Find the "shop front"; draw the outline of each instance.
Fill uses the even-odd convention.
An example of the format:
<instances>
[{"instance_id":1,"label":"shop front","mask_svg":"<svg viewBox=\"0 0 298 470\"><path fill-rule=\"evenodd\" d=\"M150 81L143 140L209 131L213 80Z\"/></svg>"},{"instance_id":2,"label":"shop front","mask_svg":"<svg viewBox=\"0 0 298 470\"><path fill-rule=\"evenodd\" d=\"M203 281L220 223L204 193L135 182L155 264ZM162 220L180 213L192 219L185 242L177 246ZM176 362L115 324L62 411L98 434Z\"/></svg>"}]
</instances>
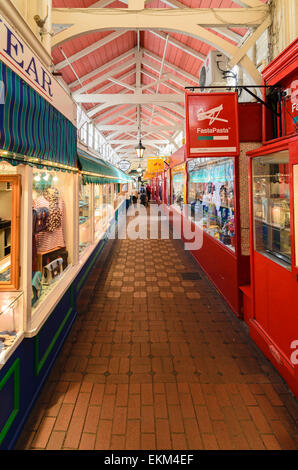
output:
<instances>
[{"instance_id":1,"label":"shop front","mask_svg":"<svg viewBox=\"0 0 298 470\"><path fill-rule=\"evenodd\" d=\"M298 109L295 91L297 80L298 41L296 40L263 71L264 84L279 88L282 98L279 108L281 112L280 117L264 111L263 132L263 146L249 153L250 161L250 214L251 236L251 275L249 321L250 333L254 340L279 371L297 396L298 392L298 362L297 358L298 340L298 324L297 320L298 306L298 179L298 146L297 131ZM287 90L293 90L290 95Z\"/></svg>"},{"instance_id":2,"label":"shop front","mask_svg":"<svg viewBox=\"0 0 298 470\"><path fill-rule=\"evenodd\" d=\"M126 192L132 179L110 165L97 160L91 155L77 154L76 108L72 100L35 55L30 62L37 69L43 70L48 79L51 96L24 76L23 71L1 54L0 69L0 80L3 85L3 99L0 105L0 404L0 449L12 448L33 405L77 314L77 298L94 264L98 259L120 213L125 207ZM25 54L31 52L22 39L18 38ZM105 200L108 207L99 204ZM34 71L30 68L28 74Z\"/></svg>"},{"instance_id":3,"label":"shop front","mask_svg":"<svg viewBox=\"0 0 298 470\"><path fill-rule=\"evenodd\" d=\"M184 234L183 225L188 226L190 221L191 233L201 232L202 242L200 249L190 250L194 258L237 316L243 317L243 294L241 288L249 283L249 257L250 253L249 242L248 164L246 152L257 147L261 137L260 126L261 106L257 103L238 104L235 93L231 93L232 105L227 114L219 114L227 109L220 104L221 96L216 94L215 99L220 102L214 104L206 102L207 109L215 109L215 114L209 114L202 119L201 110L203 94L190 94L199 98L199 110L194 111L193 142L192 147L189 146L190 135L188 135L187 144L171 156L171 198L172 210L181 215L182 223L181 233ZM223 125L217 138L207 135L201 122L204 122L208 131L214 131L215 124L208 126L209 122L216 117L217 112ZM232 145L226 135L227 123L234 112L234 121L229 123L235 126ZM242 117L238 120L238 108L245 107L251 118L248 122ZM240 109L243 116L244 109Z\"/></svg>"}]
</instances>

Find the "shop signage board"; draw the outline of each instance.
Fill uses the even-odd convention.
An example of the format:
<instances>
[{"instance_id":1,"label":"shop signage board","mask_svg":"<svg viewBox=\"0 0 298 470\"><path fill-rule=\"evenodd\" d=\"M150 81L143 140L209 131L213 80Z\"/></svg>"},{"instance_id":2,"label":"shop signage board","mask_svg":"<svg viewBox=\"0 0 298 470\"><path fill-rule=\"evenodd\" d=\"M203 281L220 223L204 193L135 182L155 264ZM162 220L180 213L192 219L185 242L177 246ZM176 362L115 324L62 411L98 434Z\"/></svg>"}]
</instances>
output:
<instances>
[{"instance_id":1,"label":"shop signage board","mask_svg":"<svg viewBox=\"0 0 298 470\"><path fill-rule=\"evenodd\" d=\"M185 101L186 113L186 149L188 157L217 156L234 156L239 154L239 136L238 113L238 104L237 93L231 92L221 92L217 93L186 93Z\"/></svg>"},{"instance_id":2,"label":"shop signage board","mask_svg":"<svg viewBox=\"0 0 298 470\"><path fill-rule=\"evenodd\" d=\"M35 90L44 98L57 109L76 126L76 105L75 103L36 55L22 38L18 32L12 27L2 15L0 15L0 61L4 62L7 66L20 76L25 82ZM5 91L0 83L0 92L2 102L5 98Z\"/></svg>"},{"instance_id":3,"label":"shop signage board","mask_svg":"<svg viewBox=\"0 0 298 470\"><path fill-rule=\"evenodd\" d=\"M145 170L143 175L143 179L151 179L155 177L155 173L151 173L146 170Z\"/></svg>"},{"instance_id":4,"label":"shop signage board","mask_svg":"<svg viewBox=\"0 0 298 470\"><path fill-rule=\"evenodd\" d=\"M284 112L285 120L285 135L289 135L294 134L297 132L298 128L298 97L296 97L293 93L291 99L286 99L284 104L285 108L285 114ZM298 79L297 81L297 88L298 86Z\"/></svg>"},{"instance_id":5,"label":"shop signage board","mask_svg":"<svg viewBox=\"0 0 298 470\"><path fill-rule=\"evenodd\" d=\"M131 163L127 160L121 160L118 165L120 170L124 171L124 172L129 170L131 166Z\"/></svg>"},{"instance_id":6,"label":"shop signage board","mask_svg":"<svg viewBox=\"0 0 298 470\"><path fill-rule=\"evenodd\" d=\"M187 164L183 163L179 165L178 165L173 168L172 169L172 174L174 174L178 173L185 172L186 166L186 165Z\"/></svg>"},{"instance_id":7,"label":"shop signage board","mask_svg":"<svg viewBox=\"0 0 298 470\"><path fill-rule=\"evenodd\" d=\"M164 170L164 159L160 157L157 158L147 159L147 169L149 173L156 173L160 172Z\"/></svg>"}]
</instances>

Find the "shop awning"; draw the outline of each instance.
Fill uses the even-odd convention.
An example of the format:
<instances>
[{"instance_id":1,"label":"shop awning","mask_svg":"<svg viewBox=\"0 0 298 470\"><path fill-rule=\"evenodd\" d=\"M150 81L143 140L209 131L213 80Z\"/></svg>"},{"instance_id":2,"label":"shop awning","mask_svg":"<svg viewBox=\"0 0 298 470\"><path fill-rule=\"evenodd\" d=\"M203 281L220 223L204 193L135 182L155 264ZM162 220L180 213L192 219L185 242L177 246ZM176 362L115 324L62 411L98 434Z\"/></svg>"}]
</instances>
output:
<instances>
[{"instance_id":1,"label":"shop awning","mask_svg":"<svg viewBox=\"0 0 298 470\"><path fill-rule=\"evenodd\" d=\"M34 90L30 86L0 60L0 81L3 85L0 91L0 159L8 161L14 165L22 163L36 165L55 166L65 170L76 169L77 161L77 135L75 126L54 107Z\"/></svg>"},{"instance_id":2,"label":"shop awning","mask_svg":"<svg viewBox=\"0 0 298 470\"><path fill-rule=\"evenodd\" d=\"M129 183L133 179L125 173L108 162L104 161L93 156L79 148L78 149L79 170L84 179L84 182L89 183L101 184L106 183Z\"/></svg>"}]
</instances>

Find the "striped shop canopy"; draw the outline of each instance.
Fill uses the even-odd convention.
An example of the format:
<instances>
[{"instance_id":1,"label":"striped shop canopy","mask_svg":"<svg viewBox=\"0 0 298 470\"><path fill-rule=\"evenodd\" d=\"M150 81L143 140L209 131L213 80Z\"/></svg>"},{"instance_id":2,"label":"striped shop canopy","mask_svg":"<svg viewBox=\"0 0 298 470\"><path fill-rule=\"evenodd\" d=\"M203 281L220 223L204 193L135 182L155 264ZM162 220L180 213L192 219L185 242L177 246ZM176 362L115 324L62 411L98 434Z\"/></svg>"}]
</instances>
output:
<instances>
[{"instance_id":1,"label":"striped shop canopy","mask_svg":"<svg viewBox=\"0 0 298 470\"><path fill-rule=\"evenodd\" d=\"M22 163L60 168L66 170L76 169L77 161L77 135L75 126L55 108L43 98L13 71L0 60L0 80L3 84L3 98L0 102L0 160L5 160L14 165Z\"/></svg>"},{"instance_id":2,"label":"striped shop canopy","mask_svg":"<svg viewBox=\"0 0 298 470\"><path fill-rule=\"evenodd\" d=\"M80 172L83 177L84 183L88 184L89 183L101 184L106 183L129 183L133 179L125 173L108 162L93 156L78 147L78 164Z\"/></svg>"}]
</instances>

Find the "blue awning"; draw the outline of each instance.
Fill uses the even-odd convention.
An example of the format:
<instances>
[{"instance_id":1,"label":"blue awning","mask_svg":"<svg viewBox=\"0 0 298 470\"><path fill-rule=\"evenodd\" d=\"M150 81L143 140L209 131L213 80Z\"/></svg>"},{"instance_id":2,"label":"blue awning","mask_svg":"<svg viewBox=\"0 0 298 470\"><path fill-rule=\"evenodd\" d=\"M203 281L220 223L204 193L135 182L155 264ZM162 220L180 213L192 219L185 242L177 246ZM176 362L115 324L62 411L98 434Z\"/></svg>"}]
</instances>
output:
<instances>
[{"instance_id":1,"label":"blue awning","mask_svg":"<svg viewBox=\"0 0 298 470\"><path fill-rule=\"evenodd\" d=\"M8 161L14 165L22 163L38 165L56 164L67 169L76 169L77 163L77 136L76 127L5 64L0 61L0 80L4 85L3 93L4 103L0 105L0 148L1 152L0 159Z\"/></svg>"},{"instance_id":2,"label":"blue awning","mask_svg":"<svg viewBox=\"0 0 298 470\"><path fill-rule=\"evenodd\" d=\"M91 155L82 149L78 148L79 170L83 177L85 183L93 183L97 184L110 183L129 183L133 179L125 173L108 162L101 159L95 157Z\"/></svg>"}]
</instances>

